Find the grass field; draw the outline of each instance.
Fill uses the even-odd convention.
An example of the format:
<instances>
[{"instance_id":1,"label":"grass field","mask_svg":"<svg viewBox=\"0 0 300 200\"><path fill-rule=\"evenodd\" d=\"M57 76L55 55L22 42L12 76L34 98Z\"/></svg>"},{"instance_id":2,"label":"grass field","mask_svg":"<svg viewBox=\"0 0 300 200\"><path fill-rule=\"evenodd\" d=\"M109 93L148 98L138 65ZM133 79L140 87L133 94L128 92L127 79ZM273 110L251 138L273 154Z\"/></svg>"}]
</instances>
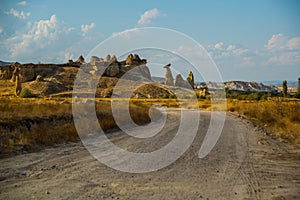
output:
<instances>
[{"instance_id":1,"label":"grass field","mask_svg":"<svg viewBox=\"0 0 300 200\"><path fill-rule=\"evenodd\" d=\"M250 101L228 100L227 107L228 111L235 112L247 116L254 123L261 126L265 126L269 128L271 132L272 136L282 139L290 143L295 144L300 144L300 101L295 99L291 99L275 98L276 99L261 101Z\"/></svg>"},{"instance_id":2,"label":"grass field","mask_svg":"<svg viewBox=\"0 0 300 200\"><path fill-rule=\"evenodd\" d=\"M78 141L79 139L73 121L71 99L59 99L25 98L5 97L0 98L0 108L1 112L0 119L0 157L24 151L32 151L42 147L61 143ZM110 99L97 99L95 104L96 112L100 126L105 131L117 127L111 112ZM141 106L138 102L130 102L130 113L133 121L139 124L150 122L150 118L148 112L152 104L148 103ZM124 109L122 106L118 109Z\"/></svg>"},{"instance_id":3,"label":"grass field","mask_svg":"<svg viewBox=\"0 0 300 200\"><path fill-rule=\"evenodd\" d=\"M9 81L0 81L0 109L1 113L0 118L0 154L6 155L15 152L36 150L41 147L71 141L78 141L79 139L73 122L72 109L72 98L22 98L14 96L14 84ZM220 104L212 106L210 98L204 98L198 99L198 103L191 103L191 99L181 99L180 102L175 98L147 99L119 99L118 101L130 101L130 114L133 121L139 124L150 122L149 111L150 107L154 104L159 104L162 106L179 108L178 107L191 109L198 108L209 111L214 110L225 110L237 113L244 115L257 125L267 127L271 130L272 136L294 144L300 144L300 101L296 99L284 98L267 98L270 100L247 100L227 99L227 108ZM106 130L117 127L116 123L112 115L111 108L111 98L95 98L95 107L99 123L103 130ZM120 106L121 111L125 106ZM124 115L123 118L128 117Z\"/></svg>"}]
</instances>

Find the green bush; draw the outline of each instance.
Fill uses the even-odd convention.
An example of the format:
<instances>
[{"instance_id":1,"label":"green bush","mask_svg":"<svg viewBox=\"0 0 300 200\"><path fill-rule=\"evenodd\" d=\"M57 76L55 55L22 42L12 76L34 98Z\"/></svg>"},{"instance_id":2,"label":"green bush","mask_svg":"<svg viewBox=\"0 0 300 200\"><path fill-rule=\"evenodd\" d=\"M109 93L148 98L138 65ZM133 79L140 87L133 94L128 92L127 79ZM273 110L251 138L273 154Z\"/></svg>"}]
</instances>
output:
<instances>
[{"instance_id":1,"label":"green bush","mask_svg":"<svg viewBox=\"0 0 300 200\"><path fill-rule=\"evenodd\" d=\"M34 96L29 89L26 88L22 90L20 94L20 97L25 98L30 98Z\"/></svg>"}]
</instances>

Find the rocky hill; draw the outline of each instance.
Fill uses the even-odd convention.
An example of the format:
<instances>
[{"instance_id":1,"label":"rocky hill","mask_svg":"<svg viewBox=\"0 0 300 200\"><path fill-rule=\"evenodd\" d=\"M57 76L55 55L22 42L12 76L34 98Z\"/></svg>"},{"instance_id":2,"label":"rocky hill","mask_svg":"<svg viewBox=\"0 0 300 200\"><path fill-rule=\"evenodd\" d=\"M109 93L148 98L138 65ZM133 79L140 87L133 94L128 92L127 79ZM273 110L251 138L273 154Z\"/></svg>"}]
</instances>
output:
<instances>
[{"instance_id":1,"label":"rocky hill","mask_svg":"<svg viewBox=\"0 0 300 200\"><path fill-rule=\"evenodd\" d=\"M81 55L76 61L70 60L64 64L38 64L28 63L26 64L14 63L0 67L1 76L0 79L3 79L15 81L15 76L17 75L22 83L22 88L25 89L25 88L29 89L34 96L72 97L73 86L76 76L80 70L82 75L82 84L86 89L86 85L90 86L92 77L100 77L101 73L102 75L98 82L96 92L96 97L111 97L114 88L120 78L125 79L126 83L120 91L134 91L131 97L144 98L158 98L164 96L170 96L175 95L169 89L169 88L159 84L157 84L152 81L150 72L146 64L148 60L142 59L137 55L130 54L125 61L117 61L116 57L108 55L102 59L93 55L90 59L90 62L85 62L84 58ZM139 87L132 90L133 85L138 80L141 82L150 83L143 87ZM88 95L89 91L82 91Z\"/></svg>"},{"instance_id":2,"label":"rocky hill","mask_svg":"<svg viewBox=\"0 0 300 200\"><path fill-rule=\"evenodd\" d=\"M228 89L229 90L236 91L255 92L278 92L279 90L276 86L270 85L265 85L262 83L253 82L239 81L229 81L227 82L222 83L210 82L201 82L197 83L197 88L200 89L207 88L210 90L216 90L224 87Z\"/></svg>"}]
</instances>

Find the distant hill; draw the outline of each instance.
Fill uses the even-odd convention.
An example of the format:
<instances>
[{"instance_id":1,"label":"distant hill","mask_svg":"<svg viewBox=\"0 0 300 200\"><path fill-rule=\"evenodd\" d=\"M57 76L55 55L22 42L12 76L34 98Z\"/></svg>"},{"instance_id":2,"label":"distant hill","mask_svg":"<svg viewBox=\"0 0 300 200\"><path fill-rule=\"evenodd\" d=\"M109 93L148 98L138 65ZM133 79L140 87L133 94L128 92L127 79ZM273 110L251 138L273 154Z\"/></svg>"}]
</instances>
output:
<instances>
[{"instance_id":1,"label":"distant hill","mask_svg":"<svg viewBox=\"0 0 300 200\"><path fill-rule=\"evenodd\" d=\"M9 62L1 61L0 59L0 66L5 66L13 64L13 62Z\"/></svg>"},{"instance_id":2,"label":"distant hill","mask_svg":"<svg viewBox=\"0 0 300 200\"><path fill-rule=\"evenodd\" d=\"M282 86L282 80L274 80L270 81L263 81L263 83L267 85ZM289 87L295 87L295 89L298 85L298 82L296 81L287 81L288 88Z\"/></svg>"},{"instance_id":3,"label":"distant hill","mask_svg":"<svg viewBox=\"0 0 300 200\"><path fill-rule=\"evenodd\" d=\"M197 83L197 88L202 88L207 87L211 90L216 90L221 88L224 87L230 90L240 91L259 92L268 92L277 91L279 90L276 86L266 85L262 83L253 82L239 81L229 81L227 82L222 83L208 82L201 82Z\"/></svg>"},{"instance_id":4,"label":"distant hill","mask_svg":"<svg viewBox=\"0 0 300 200\"><path fill-rule=\"evenodd\" d=\"M154 81L159 82L165 82L165 78L163 77L157 77L153 76L150 78Z\"/></svg>"}]
</instances>

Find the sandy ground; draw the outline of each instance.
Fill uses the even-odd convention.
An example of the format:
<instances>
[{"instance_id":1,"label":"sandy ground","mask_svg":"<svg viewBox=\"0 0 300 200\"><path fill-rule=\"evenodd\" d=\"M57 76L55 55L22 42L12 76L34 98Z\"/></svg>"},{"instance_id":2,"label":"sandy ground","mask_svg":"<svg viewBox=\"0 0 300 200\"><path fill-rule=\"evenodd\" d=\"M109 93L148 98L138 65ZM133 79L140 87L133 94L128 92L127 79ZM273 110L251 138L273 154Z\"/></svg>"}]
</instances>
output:
<instances>
[{"instance_id":1,"label":"sandy ground","mask_svg":"<svg viewBox=\"0 0 300 200\"><path fill-rule=\"evenodd\" d=\"M79 142L46 149L40 152L25 154L0 160L0 199L275 199L300 199L300 151L294 147L279 142L266 135L260 128L256 127L246 119L232 114L227 114L224 129L218 142L210 154L202 159L198 159L198 152L208 127L210 116L210 112L202 112L198 134L189 149L174 163L160 170L148 173L138 174L126 173L114 170L102 164L90 155L83 145ZM109 134L111 141L123 148L133 151L152 151L160 148L170 141L176 132L178 123L178 111L172 111L168 124L161 133L151 139L141 139L137 140L127 136L119 130Z\"/></svg>"}]
</instances>

